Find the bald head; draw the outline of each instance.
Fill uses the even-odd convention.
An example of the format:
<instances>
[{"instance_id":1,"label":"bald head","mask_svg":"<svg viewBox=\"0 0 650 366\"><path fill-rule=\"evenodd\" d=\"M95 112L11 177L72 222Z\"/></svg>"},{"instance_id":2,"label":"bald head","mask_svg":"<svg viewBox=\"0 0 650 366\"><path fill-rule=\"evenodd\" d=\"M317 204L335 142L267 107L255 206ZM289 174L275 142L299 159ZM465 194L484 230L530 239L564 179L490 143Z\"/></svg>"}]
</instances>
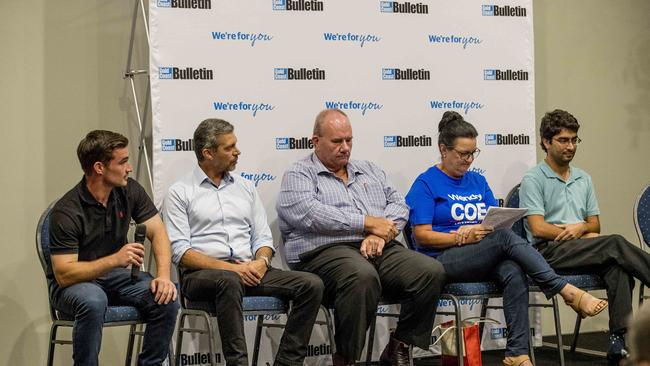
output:
<instances>
[{"instance_id":1,"label":"bald head","mask_svg":"<svg viewBox=\"0 0 650 366\"><path fill-rule=\"evenodd\" d=\"M313 131L313 136L322 136L323 130L323 126L326 121L341 120L346 120L349 125L349 121L347 115L343 111L339 109L325 109L318 113L315 120Z\"/></svg>"},{"instance_id":2,"label":"bald head","mask_svg":"<svg viewBox=\"0 0 650 366\"><path fill-rule=\"evenodd\" d=\"M322 163L332 172L338 172L345 168L350 157L352 146L352 129L348 118L345 113L340 110L334 109L328 109L320 112L317 116L315 122L312 140L314 147L314 152Z\"/></svg>"}]
</instances>

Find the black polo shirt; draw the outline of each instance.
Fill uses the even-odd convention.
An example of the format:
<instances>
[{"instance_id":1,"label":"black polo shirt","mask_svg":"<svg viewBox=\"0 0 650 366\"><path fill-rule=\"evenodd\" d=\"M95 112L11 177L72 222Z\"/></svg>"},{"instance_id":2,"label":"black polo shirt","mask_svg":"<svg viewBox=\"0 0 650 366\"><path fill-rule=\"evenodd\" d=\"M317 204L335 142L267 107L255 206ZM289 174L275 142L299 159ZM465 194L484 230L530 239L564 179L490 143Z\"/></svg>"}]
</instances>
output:
<instances>
[{"instance_id":1,"label":"black polo shirt","mask_svg":"<svg viewBox=\"0 0 650 366\"><path fill-rule=\"evenodd\" d=\"M126 243L130 220L132 219L137 223L143 222L156 215L158 211L142 186L136 181L129 178L126 187L118 187L113 189L109 196L106 207L96 200L87 189L85 178L81 182L68 192L55 204L50 217L50 249L52 254L78 254L78 261L90 261L113 254L119 250Z\"/></svg>"}]
</instances>

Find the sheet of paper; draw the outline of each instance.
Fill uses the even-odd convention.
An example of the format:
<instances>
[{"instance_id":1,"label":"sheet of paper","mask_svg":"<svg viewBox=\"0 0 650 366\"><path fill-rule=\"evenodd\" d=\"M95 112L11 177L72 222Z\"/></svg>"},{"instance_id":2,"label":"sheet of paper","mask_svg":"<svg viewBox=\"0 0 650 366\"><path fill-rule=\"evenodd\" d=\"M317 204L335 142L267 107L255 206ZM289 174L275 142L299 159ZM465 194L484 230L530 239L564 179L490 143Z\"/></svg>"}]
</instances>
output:
<instances>
[{"instance_id":1,"label":"sheet of paper","mask_svg":"<svg viewBox=\"0 0 650 366\"><path fill-rule=\"evenodd\" d=\"M482 224L486 226L492 226L495 230L500 229L504 229L511 228L514 223L521 218L525 216L527 209L523 208L515 208L493 207L489 207L488 211L484 220L483 220Z\"/></svg>"}]
</instances>

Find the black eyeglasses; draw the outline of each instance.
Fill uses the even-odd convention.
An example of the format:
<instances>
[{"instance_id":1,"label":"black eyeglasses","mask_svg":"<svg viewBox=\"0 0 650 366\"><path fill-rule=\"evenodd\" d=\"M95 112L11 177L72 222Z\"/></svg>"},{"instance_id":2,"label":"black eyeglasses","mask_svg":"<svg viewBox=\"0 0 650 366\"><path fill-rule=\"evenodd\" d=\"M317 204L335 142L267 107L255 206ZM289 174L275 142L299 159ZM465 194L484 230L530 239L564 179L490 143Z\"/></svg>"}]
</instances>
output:
<instances>
[{"instance_id":1,"label":"black eyeglasses","mask_svg":"<svg viewBox=\"0 0 650 366\"><path fill-rule=\"evenodd\" d=\"M461 159L467 161L476 159L480 154L481 151L478 148L472 152L465 152L459 151L454 148L452 150L456 152Z\"/></svg>"},{"instance_id":2,"label":"black eyeglasses","mask_svg":"<svg viewBox=\"0 0 650 366\"><path fill-rule=\"evenodd\" d=\"M560 145L565 146L569 144L570 143L575 146L576 146L582 142L582 140L578 137L571 138L563 137L561 138L553 138L553 140L557 141Z\"/></svg>"}]
</instances>

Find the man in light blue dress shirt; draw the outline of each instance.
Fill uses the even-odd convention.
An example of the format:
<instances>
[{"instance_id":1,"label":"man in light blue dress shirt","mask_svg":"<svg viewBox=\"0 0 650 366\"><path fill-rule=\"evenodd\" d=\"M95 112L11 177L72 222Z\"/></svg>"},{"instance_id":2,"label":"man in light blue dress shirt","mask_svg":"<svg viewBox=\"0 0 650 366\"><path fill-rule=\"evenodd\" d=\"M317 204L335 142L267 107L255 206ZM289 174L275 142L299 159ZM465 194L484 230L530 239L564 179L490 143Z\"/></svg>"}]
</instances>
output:
<instances>
[{"instance_id":1,"label":"man in light blue dress shirt","mask_svg":"<svg viewBox=\"0 0 650 366\"><path fill-rule=\"evenodd\" d=\"M276 296L293 302L275 360L276 365L298 366L303 364L310 336L322 299L323 283L317 276L302 272L284 271L271 267L270 263L275 250L263 205L252 182L230 173L235 168L240 154L233 126L227 121L216 119L207 119L200 123L194 133L194 148L199 164L187 175L170 187L168 195L165 200L163 212L173 251L172 261L182 267L183 273L181 284L183 296L192 301L214 301L226 364L248 366L243 320L242 299L243 295Z\"/></svg>"},{"instance_id":2,"label":"man in light blue dress shirt","mask_svg":"<svg viewBox=\"0 0 650 366\"><path fill-rule=\"evenodd\" d=\"M312 140L314 152L294 163L284 175L276 208L287 251L287 259L293 269L319 274L325 285L324 301L335 309L336 352L333 356L334 365L349 365L358 360L365 343L366 330L376 311L380 296L401 304L401 311L397 327L380 358L380 365L409 365L409 344L425 349L429 347L435 310L444 280L443 266L435 259L408 249L394 239L406 224L409 210L402 195L388 182L386 175L379 167L370 162L350 159L352 144L352 129L348 118L342 110L330 109L317 114Z\"/></svg>"}]
</instances>

